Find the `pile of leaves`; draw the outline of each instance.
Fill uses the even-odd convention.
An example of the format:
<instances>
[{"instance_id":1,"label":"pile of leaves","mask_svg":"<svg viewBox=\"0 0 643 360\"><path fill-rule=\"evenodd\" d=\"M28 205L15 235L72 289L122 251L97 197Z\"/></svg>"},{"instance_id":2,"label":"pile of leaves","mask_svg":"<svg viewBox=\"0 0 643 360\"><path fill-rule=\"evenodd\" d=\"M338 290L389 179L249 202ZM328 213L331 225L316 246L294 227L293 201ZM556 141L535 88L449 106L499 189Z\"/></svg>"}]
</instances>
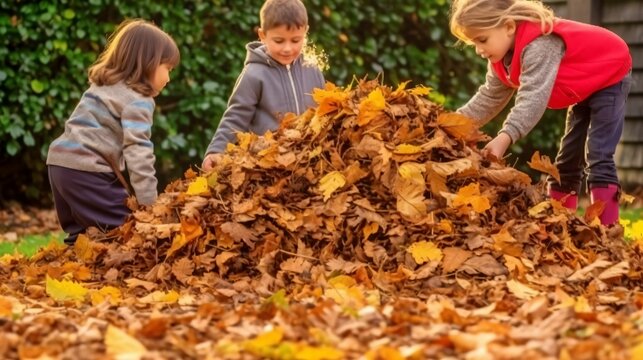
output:
<instances>
[{"instance_id":1,"label":"pile of leaves","mask_svg":"<svg viewBox=\"0 0 643 360\"><path fill-rule=\"evenodd\" d=\"M73 249L53 245L30 260L7 256L0 264L1 293L0 300L0 353L6 358L100 356L140 358L406 359L440 358L465 359L633 359L643 357L643 255L640 247L627 246L617 228L606 230L595 217L602 211L600 203L590 207L582 219L542 196L542 185L533 185L526 174L481 156L475 144L486 139L471 120L445 110L426 99L427 88L386 87L374 81L359 81L354 88L338 88L330 84L313 94L318 106L298 117L286 115L278 132L259 136L242 133L210 173L187 171L185 178L169 185L153 207L138 209L123 226L107 234L92 232L80 237ZM547 158L534 154L530 166L557 178L555 169Z\"/></svg>"}]
</instances>

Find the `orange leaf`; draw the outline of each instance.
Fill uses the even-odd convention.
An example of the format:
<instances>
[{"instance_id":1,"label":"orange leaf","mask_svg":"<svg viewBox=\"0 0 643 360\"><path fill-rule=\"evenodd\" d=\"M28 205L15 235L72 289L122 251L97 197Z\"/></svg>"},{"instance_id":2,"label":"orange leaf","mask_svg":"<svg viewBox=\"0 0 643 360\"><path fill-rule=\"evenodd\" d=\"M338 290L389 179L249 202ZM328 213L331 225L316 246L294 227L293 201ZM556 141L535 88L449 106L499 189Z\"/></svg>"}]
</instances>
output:
<instances>
[{"instance_id":1,"label":"orange leaf","mask_svg":"<svg viewBox=\"0 0 643 360\"><path fill-rule=\"evenodd\" d=\"M316 116L320 117L337 110L341 107L343 102L347 99L350 88L343 90L330 83L326 83L323 89L315 88L312 95L313 99L318 105L316 112Z\"/></svg>"},{"instance_id":2,"label":"orange leaf","mask_svg":"<svg viewBox=\"0 0 643 360\"><path fill-rule=\"evenodd\" d=\"M386 106L386 102L383 94L380 88L377 88L370 93L366 99L362 101L359 105L359 112L357 120L358 125L363 126L369 123L378 116L382 113Z\"/></svg>"},{"instance_id":3,"label":"orange leaf","mask_svg":"<svg viewBox=\"0 0 643 360\"><path fill-rule=\"evenodd\" d=\"M482 138L482 134L478 129L478 127L475 121L463 115L456 113L451 113L443 112L438 116L437 121L438 125L446 132L455 138L469 142L476 141Z\"/></svg>"},{"instance_id":4,"label":"orange leaf","mask_svg":"<svg viewBox=\"0 0 643 360\"><path fill-rule=\"evenodd\" d=\"M558 181L559 185L561 180L558 170L555 165L551 163L550 159L546 155L540 156L539 151L536 151L532 156L531 160L528 164L532 169L537 170L550 175Z\"/></svg>"}]
</instances>

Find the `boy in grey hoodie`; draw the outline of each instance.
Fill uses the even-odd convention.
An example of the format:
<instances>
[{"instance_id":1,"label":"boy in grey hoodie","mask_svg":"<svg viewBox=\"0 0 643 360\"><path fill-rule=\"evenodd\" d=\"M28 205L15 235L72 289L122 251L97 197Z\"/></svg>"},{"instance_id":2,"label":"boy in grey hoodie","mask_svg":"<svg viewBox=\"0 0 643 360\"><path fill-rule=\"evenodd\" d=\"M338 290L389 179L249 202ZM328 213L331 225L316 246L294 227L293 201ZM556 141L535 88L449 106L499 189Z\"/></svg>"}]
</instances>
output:
<instances>
[{"instance_id":1,"label":"boy in grey hoodie","mask_svg":"<svg viewBox=\"0 0 643 360\"><path fill-rule=\"evenodd\" d=\"M302 51L305 45L308 26L307 10L301 0L266 0L260 11L260 28L258 32L261 41L252 42L246 45L247 53L244 68L238 78L228 102L228 106L208 147L202 165L204 171L210 170L218 161L227 144L236 142L236 132L251 132L262 135L268 131L274 131L279 127L280 117L289 112L299 115L314 104L311 94L314 88L322 88L324 84L324 76L316 65L306 63Z\"/></svg>"}]
</instances>

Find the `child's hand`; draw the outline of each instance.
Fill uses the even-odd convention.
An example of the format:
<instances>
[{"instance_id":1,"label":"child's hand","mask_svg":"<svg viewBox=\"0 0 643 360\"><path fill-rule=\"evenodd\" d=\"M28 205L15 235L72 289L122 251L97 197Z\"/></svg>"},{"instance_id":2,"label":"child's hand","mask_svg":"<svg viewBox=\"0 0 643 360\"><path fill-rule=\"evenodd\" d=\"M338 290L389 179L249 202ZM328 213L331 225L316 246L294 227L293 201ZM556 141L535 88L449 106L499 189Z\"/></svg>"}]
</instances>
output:
<instances>
[{"instance_id":1,"label":"child's hand","mask_svg":"<svg viewBox=\"0 0 643 360\"><path fill-rule=\"evenodd\" d=\"M208 171L210 170L220 162L223 156L223 154L219 153L209 153L204 159L202 165L202 170L204 171Z\"/></svg>"},{"instance_id":2,"label":"child's hand","mask_svg":"<svg viewBox=\"0 0 643 360\"><path fill-rule=\"evenodd\" d=\"M502 132L493 139L483 148L482 153L485 157L489 157L493 156L497 159L502 159L507 149L511 144L512 140L506 133Z\"/></svg>"}]
</instances>

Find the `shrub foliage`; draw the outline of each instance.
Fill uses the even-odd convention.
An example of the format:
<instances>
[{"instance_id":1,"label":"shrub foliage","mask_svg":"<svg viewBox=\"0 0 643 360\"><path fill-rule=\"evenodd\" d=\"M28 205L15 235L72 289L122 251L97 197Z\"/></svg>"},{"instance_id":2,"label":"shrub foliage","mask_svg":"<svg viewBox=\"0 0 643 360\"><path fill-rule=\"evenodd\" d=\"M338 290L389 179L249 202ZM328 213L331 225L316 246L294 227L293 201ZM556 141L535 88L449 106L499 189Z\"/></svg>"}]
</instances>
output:
<instances>
[{"instance_id":1,"label":"shrub foliage","mask_svg":"<svg viewBox=\"0 0 643 360\"><path fill-rule=\"evenodd\" d=\"M0 156L0 201L8 199L48 201L49 191L44 160L50 142L63 131L63 124L87 86L87 70L105 44L107 35L125 18L139 17L153 21L175 38L181 50L182 60L163 94L158 97L153 134L160 185L180 176L189 166L199 165L206 147L216 128L245 57L245 43L257 39L258 12L263 0L197 0L186 2L103 0L72 1L68 0L1 2L0 7L0 145L3 150ZM379 76L383 83L392 85L408 80L434 88L432 98L450 109L465 102L484 78L485 65L472 50L455 47L455 40L448 32L448 0L398 0L392 12L389 2L328 0L305 0L309 12L311 43L327 55L329 67L325 72L327 80L343 86L356 78ZM544 128L535 130L535 140L524 142L518 152L526 152L533 146L542 148L554 142L557 133Z\"/></svg>"}]
</instances>

